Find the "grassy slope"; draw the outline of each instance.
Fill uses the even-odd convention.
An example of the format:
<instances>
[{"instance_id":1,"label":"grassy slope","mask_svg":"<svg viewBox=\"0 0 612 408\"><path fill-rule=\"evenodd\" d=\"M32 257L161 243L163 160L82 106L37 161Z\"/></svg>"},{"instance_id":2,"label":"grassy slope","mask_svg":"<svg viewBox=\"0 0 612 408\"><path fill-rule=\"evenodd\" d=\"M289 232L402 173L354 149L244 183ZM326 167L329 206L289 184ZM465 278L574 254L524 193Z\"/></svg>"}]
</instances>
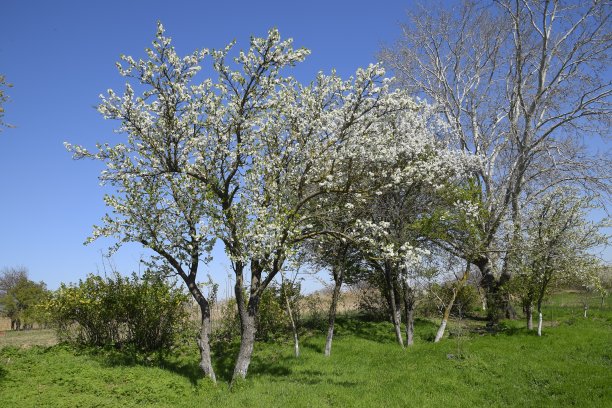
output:
<instances>
[{"instance_id":1,"label":"grassy slope","mask_svg":"<svg viewBox=\"0 0 612 408\"><path fill-rule=\"evenodd\" d=\"M199 379L196 350L163 362L111 352L78 352L63 346L22 350L8 347L0 351L0 405L19 407L94 407L145 406L174 407L214 406L274 407L281 406L325 407L330 406L379 407L475 406L558 407L564 406L599 407L612 406L612 313L591 308L588 319L581 318L579 309L573 310L557 304L544 314L552 312L560 322L552 327L545 327L545 334L541 339L520 328L523 322L511 322L506 330L496 335L455 336L435 345L424 340L433 334L435 327L431 322L419 321L417 325L417 344L409 350L401 350L394 341L390 324L365 322L355 319L341 319L332 357L328 360L322 356L324 335L311 335L303 340L301 358L293 359L291 345L258 344L248 380L229 391L225 382L215 386ZM234 350L216 350L217 374L227 380L231 373Z\"/></svg>"}]
</instances>

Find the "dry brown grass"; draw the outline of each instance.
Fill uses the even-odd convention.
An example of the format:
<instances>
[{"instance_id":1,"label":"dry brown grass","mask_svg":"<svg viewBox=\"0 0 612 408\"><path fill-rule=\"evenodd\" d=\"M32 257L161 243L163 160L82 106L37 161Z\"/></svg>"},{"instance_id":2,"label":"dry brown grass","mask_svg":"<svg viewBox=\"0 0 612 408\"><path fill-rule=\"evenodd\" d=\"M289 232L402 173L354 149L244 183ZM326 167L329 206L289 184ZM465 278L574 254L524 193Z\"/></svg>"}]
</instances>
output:
<instances>
[{"instance_id":1,"label":"dry brown grass","mask_svg":"<svg viewBox=\"0 0 612 408\"><path fill-rule=\"evenodd\" d=\"M58 340L54 330L50 329L32 329L34 330L14 331L0 331L0 348L11 346L22 348L28 348L34 346L51 346L57 344Z\"/></svg>"}]
</instances>

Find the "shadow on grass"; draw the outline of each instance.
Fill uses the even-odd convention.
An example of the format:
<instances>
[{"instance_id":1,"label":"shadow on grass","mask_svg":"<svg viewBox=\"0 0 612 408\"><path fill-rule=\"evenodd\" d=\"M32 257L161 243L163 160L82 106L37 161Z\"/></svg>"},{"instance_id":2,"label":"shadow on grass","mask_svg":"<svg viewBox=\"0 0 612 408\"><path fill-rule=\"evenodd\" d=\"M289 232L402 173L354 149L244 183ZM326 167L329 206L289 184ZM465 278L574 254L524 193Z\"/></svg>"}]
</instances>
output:
<instances>
[{"instance_id":1,"label":"shadow on grass","mask_svg":"<svg viewBox=\"0 0 612 408\"><path fill-rule=\"evenodd\" d=\"M278 376L283 377L292 374L291 370L289 366L294 357L287 355L283 355L277 352L270 350L267 343L258 341L255 344L255 349L249 367L249 375L255 375ZM239 343L235 341L231 343L218 343L213 347L214 353L213 357L215 370L218 379L229 383L232 379L234 367L239 351Z\"/></svg>"},{"instance_id":2,"label":"shadow on grass","mask_svg":"<svg viewBox=\"0 0 612 408\"><path fill-rule=\"evenodd\" d=\"M164 353L143 353L127 348L123 349L107 347L105 348L80 348L74 349L78 354L85 355L105 366L112 367L129 367L138 366L159 368L183 376L195 385L204 377L199 364L199 350L195 347ZM286 376L292 374L289 365L293 357L272 352L266 346L258 349L259 341L255 345L256 350L252 358L248 375ZM230 343L218 343L211 346L213 365L215 372L218 381L229 383L232 378L234 366L239 350L239 343L235 341ZM3 375L0 371L0 381Z\"/></svg>"},{"instance_id":3,"label":"shadow on grass","mask_svg":"<svg viewBox=\"0 0 612 408\"><path fill-rule=\"evenodd\" d=\"M298 383L302 385L307 385L330 384L336 386L347 388L353 388L359 386L360 382L354 381L338 380L334 378L329 374L325 374L323 371L317 370L308 369L308 370L301 371L293 376L292 381Z\"/></svg>"},{"instance_id":4,"label":"shadow on grass","mask_svg":"<svg viewBox=\"0 0 612 408\"><path fill-rule=\"evenodd\" d=\"M199 380L203 378L203 374L199 366L196 351L189 355L184 352L173 353L171 352L164 352L144 353L128 348L124 349L107 347L103 348L95 348L79 348L75 349L77 353L90 357L104 366L111 367L133 367L137 366L146 367L156 367L182 376L189 380L195 386Z\"/></svg>"},{"instance_id":5,"label":"shadow on grass","mask_svg":"<svg viewBox=\"0 0 612 408\"><path fill-rule=\"evenodd\" d=\"M353 335L360 338L380 343L392 343L396 341L394 337L393 327L390 323L383 321L378 321L372 320L367 317L359 315L346 315L344 316L338 316L336 320L335 338L341 337L347 335Z\"/></svg>"},{"instance_id":6,"label":"shadow on grass","mask_svg":"<svg viewBox=\"0 0 612 408\"><path fill-rule=\"evenodd\" d=\"M337 331L338 337L345 335L353 335L363 339L379 343L388 343L386 344L396 343L395 333L392 323L385 321L380 321L372 320L367 317L359 315L352 315L350 316L340 316L337 320ZM430 320L417 318L415 321L415 335L426 341L433 341L438 326ZM404 335L404 327L402 324L402 335Z\"/></svg>"}]
</instances>

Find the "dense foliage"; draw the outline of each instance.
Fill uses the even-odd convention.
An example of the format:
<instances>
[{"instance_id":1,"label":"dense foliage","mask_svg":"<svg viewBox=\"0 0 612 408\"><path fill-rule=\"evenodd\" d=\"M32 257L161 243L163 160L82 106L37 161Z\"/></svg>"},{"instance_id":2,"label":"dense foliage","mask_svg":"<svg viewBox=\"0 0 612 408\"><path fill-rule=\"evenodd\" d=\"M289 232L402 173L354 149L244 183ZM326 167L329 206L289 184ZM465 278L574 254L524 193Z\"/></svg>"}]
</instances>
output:
<instances>
[{"instance_id":1,"label":"dense foliage","mask_svg":"<svg viewBox=\"0 0 612 408\"><path fill-rule=\"evenodd\" d=\"M46 322L45 316L37 306L42 303L47 299L48 293L46 286L43 282L37 283L28 279L27 269L23 268L4 268L0 273L0 312L11 319L11 328L15 330L30 328L36 323L43 326Z\"/></svg>"},{"instance_id":2,"label":"dense foliage","mask_svg":"<svg viewBox=\"0 0 612 408\"><path fill-rule=\"evenodd\" d=\"M92 274L75 285L63 285L53 294L46 307L51 319L57 326L58 336L63 340L75 344L97 346L130 346L142 351L165 350L170 348L181 329L186 326L187 318L186 304L188 299L184 293L161 278L151 275L124 277L115 273L112 277L103 278Z\"/></svg>"},{"instance_id":3,"label":"dense foliage","mask_svg":"<svg viewBox=\"0 0 612 408\"><path fill-rule=\"evenodd\" d=\"M264 341L287 340L291 334L292 328L287 306L288 303L295 321L299 324L301 312L300 304L301 296L299 283L286 282L282 284L273 284L263 293L259 307L259 312L256 324L256 339ZM233 341L240 337L240 324L237 305L235 299L230 299L221 306L221 312L219 318L215 320L212 335L213 342Z\"/></svg>"}]
</instances>

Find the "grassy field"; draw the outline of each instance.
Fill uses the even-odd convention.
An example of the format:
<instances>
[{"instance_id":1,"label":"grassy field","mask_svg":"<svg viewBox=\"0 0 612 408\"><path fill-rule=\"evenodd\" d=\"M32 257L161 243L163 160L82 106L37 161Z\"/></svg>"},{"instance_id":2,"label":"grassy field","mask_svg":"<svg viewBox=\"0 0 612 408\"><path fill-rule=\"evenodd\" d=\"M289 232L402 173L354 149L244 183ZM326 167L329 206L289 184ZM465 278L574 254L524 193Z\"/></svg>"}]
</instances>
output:
<instances>
[{"instance_id":1,"label":"grassy field","mask_svg":"<svg viewBox=\"0 0 612 408\"><path fill-rule=\"evenodd\" d=\"M587 319L583 319L578 294L564 294L554 299L543 313L547 322L542 339L526 331L522 321L506 321L496 333L469 330L485 323L475 320L450 323L451 336L436 344L429 342L436 329L435 322L419 320L416 327L417 337L415 346L404 351L395 344L390 323L364 321L354 317L341 317L331 359L321 355L325 339L323 333L310 333L302 338L302 357L293 358L291 344L257 344L248 379L229 390L228 385L236 347L215 350L216 369L221 382L216 386L200 378L197 365L197 349L189 348L165 358L137 355L110 350L77 350L63 345L20 347L32 343L31 338L0 349L0 405L10 407L119 407L123 406L188 407L204 406L223 407L501 407L612 407L612 310L593 301ZM5 345L10 336L3 336L0 345Z\"/></svg>"}]
</instances>

